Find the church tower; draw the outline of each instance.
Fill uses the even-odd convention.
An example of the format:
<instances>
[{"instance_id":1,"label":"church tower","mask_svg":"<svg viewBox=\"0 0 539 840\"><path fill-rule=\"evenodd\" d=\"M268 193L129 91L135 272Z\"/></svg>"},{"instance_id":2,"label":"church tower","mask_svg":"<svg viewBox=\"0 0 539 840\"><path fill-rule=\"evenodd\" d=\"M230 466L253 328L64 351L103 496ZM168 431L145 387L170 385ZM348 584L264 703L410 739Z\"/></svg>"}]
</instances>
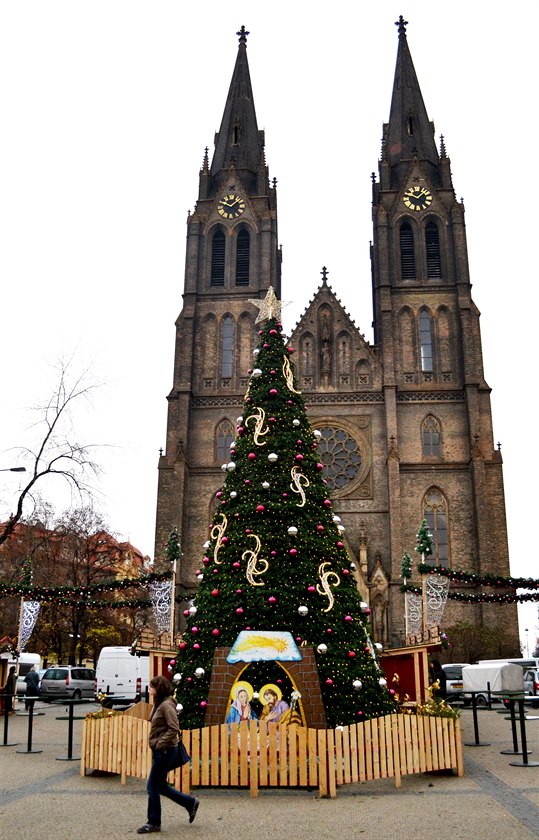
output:
<instances>
[{"instance_id":1,"label":"church tower","mask_svg":"<svg viewBox=\"0 0 539 840\"><path fill-rule=\"evenodd\" d=\"M229 459L229 447L235 436L236 419L243 402L257 336L254 325L257 311L248 299L263 298L271 285L280 298L281 254L278 246L276 183L270 184L265 158L264 133L258 129L247 56L247 31L241 27L237 57L211 164L206 148L199 180L199 193L194 212L188 216L183 307L177 320L173 385L169 394L166 448L159 460L155 561L163 557L166 540L173 526L180 530L183 555L179 579L182 588L192 591L196 588L195 568L200 562L210 520L212 499L222 480L221 465Z\"/></svg>"},{"instance_id":2,"label":"church tower","mask_svg":"<svg viewBox=\"0 0 539 840\"><path fill-rule=\"evenodd\" d=\"M471 295L463 203L455 198L450 163L442 137L438 148L409 50L404 19L398 21L398 51L389 120L384 127L378 178L373 174L371 266L374 340L370 344L332 291L328 269L322 268L322 281L290 336L298 378L312 425L320 431L318 453L333 506L345 529L343 540L355 568L357 587L371 607L375 640L394 647L404 644L404 597L400 590L403 552L414 554L417 528L425 517L434 536L434 562L481 575L510 575L501 453L494 446L489 387L484 378L478 310ZM214 497L223 480L221 465L227 461L247 385L257 334L255 309L249 300L263 297L271 285L280 298L281 256L278 244L276 186L268 181L263 133L258 130L246 53L246 31L239 31L239 51L211 164L205 153L196 208L187 221L187 244L183 309L178 317L173 388L169 395L166 451L160 456L155 557L161 559L168 533L176 525L181 533L183 555L179 581L183 589L193 592L211 517ZM457 623L502 625L506 632L507 654L518 652L516 607L482 604L464 605L449 600L443 620L444 627Z\"/></svg>"}]
</instances>

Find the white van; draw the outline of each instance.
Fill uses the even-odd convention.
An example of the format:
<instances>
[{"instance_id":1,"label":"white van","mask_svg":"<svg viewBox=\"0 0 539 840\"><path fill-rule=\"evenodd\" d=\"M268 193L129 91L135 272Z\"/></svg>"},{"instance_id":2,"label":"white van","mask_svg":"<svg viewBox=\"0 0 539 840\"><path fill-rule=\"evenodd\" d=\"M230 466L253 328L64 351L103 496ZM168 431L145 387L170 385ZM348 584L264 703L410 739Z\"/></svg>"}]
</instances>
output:
<instances>
[{"instance_id":1,"label":"white van","mask_svg":"<svg viewBox=\"0 0 539 840\"><path fill-rule=\"evenodd\" d=\"M488 689L492 692L505 691L519 691L524 693L524 672L520 665L504 662L499 663L483 663L465 666L462 670L464 697L464 703L469 704L472 698L471 691L476 692L476 703L481 706L488 705ZM500 700L495 695L492 700Z\"/></svg>"},{"instance_id":2,"label":"white van","mask_svg":"<svg viewBox=\"0 0 539 840\"><path fill-rule=\"evenodd\" d=\"M107 646L102 649L97 662L95 690L96 700L100 693L107 695L104 705L110 707L127 703L138 702L147 695L149 680L149 655L131 653L131 648L127 646Z\"/></svg>"},{"instance_id":3,"label":"white van","mask_svg":"<svg viewBox=\"0 0 539 840\"><path fill-rule=\"evenodd\" d=\"M8 668L14 665L17 669L17 679L16 692L19 696L25 694L26 690L26 683L24 678L34 665L37 672L42 668L42 659L40 655L36 653L22 652L17 660L15 659L10 659Z\"/></svg>"}]
</instances>

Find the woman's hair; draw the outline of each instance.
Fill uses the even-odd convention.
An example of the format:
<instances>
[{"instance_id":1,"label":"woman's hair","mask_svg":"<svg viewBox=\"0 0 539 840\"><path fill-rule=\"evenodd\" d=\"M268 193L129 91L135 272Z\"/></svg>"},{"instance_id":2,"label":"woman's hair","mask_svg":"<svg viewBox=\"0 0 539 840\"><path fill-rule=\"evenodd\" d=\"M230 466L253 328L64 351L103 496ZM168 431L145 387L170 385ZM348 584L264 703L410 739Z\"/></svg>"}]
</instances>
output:
<instances>
[{"instance_id":1,"label":"woman's hair","mask_svg":"<svg viewBox=\"0 0 539 840\"><path fill-rule=\"evenodd\" d=\"M159 675L151 679L150 686L155 689L155 704L157 705L163 701L166 697L171 695L171 684L164 676Z\"/></svg>"}]
</instances>

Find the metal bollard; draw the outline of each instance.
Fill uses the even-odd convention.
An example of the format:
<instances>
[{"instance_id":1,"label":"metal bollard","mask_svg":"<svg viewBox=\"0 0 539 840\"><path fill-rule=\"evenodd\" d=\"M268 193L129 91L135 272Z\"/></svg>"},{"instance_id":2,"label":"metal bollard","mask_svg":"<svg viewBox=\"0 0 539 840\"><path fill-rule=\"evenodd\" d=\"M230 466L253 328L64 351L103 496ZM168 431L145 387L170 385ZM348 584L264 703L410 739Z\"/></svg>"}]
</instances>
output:
<instances>
[{"instance_id":1,"label":"metal bollard","mask_svg":"<svg viewBox=\"0 0 539 840\"><path fill-rule=\"evenodd\" d=\"M30 701L29 705L28 722L28 735L27 750L17 750L16 753L40 753L43 751L40 749L32 749L32 741L33 719L34 705L36 697L26 698Z\"/></svg>"},{"instance_id":2,"label":"metal bollard","mask_svg":"<svg viewBox=\"0 0 539 840\"><path fill-rule=\"evenodd\" d=\"M4 729L3 742L0 746L12 746L17 745L18 742L8 743L8 730L9 714L9 710L6 703L4 705ZM6 696L10 696L14 697L17 695L3 695Z\"/></svg>"}]
</instances>

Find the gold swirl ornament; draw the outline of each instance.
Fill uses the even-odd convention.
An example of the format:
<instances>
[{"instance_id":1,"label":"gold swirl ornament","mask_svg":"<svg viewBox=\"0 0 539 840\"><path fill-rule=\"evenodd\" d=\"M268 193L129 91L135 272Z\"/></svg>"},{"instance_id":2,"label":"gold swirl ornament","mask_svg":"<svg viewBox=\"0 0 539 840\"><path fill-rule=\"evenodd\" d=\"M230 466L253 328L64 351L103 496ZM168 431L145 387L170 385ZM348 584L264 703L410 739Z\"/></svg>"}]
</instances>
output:
<instances>
[{"instance_id":1,"label":"gold swirl ornament","mask_svg":"<svg viewBox=\"0 0 539 840\"><path fill-rule=\"evenodd\" d=\"M291 490L295 493L300 494L301 498L301 502L297 502L297 506L301 507L305 505L306 501L306 495L303 487L307 487L310 486L310 481L300 470L299 466L292 466L291 473L292 482L290 485Z\"/></svg>"},{"instance_id":2,"label":"gold swirl ornament","mask_svg":"<svg viewBox=\"0 0 539 840\"><path fill-rule=\"evenodd\" d=\"M298 391L294 386L294 382L293 373L289 359L285 358L283 363L282 370L287 386L290 391L294 393L301 394L301 391Z\"/></svg>"},{"instance_id":3,"label":"gold swirl ornament","mask_svg":"<svg viewBox=\"0 0 539 840\"><path fill-rule=\"evenodd\" d=\"M267 424L264 428L265 416L265 410L258 406L254 413L247 417L244 424L247 428L251 420L255 420L255 428L253 434L253 440L255 445L260 446L266 445L267 441L261 441L260 438L268 434L270 430Z\"/></svg>"},{"instance_id":4,"label":"gold swirl ornament","mask_svg":"<svg viewBox=\"0 0 539 840\"><path fill-rule=\"evenodd\" d=\"M223 544L223 538L225 534L228 523L227 517L223 514L219 514L222 518L222 522L214 525L210 533L210 537L216 540L214 551L214 562L219 565L224 561L218 558L218 553Z\"/></svg>"},{"instance_id":5,"label":"gold swirl ornament","mask_svg":"<svg viewBox=\"0 0 539 840\"><path fill-rule=\"evenodd\" d=\"M250 534L247 536L255 540L255 550L247 549L242 555L242 560L247 562L246 576L249 583L254 586L259 586L264 585L263 581L257 581L256 578L264 574L269 569L269 564L267 560L259 557L261 546L261 542L259 538L256 534ZM260 562L260 566L256 565Z\"/></svg>"},{"instance_id":6,"label":"gold swirl ornament","mask_svg":"<svg viewBox=\"0 0 539 840\"><path fill-rule=\"evenodd\" d=\"M340 579L336 572L332 571L327 571L326 567L330 565L326 560L325 562L321 563L318 569L318 573L320 581L316 588L318 593L321 595L325 594L329 601L328 607L322 612L329 612L332 608L334 604L334 596L331 590L331 586L337 587L340 583Z\"/></svg>"}]
</instances>

